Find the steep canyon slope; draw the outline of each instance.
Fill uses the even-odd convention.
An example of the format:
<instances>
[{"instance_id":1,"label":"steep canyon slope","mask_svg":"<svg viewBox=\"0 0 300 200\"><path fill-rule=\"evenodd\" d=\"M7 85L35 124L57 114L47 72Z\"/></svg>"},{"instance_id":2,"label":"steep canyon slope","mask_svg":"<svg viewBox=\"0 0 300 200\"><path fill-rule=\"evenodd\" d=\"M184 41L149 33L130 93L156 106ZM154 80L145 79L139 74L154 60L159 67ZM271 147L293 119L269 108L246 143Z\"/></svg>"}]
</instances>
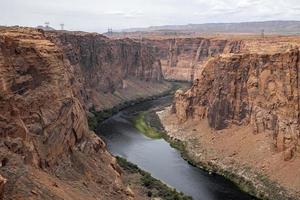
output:
<instances>
[{"instance_id":1,"label":"steep canyon slope","mask_svg":"<svg viewBox=\"0 0 300 200\"><path fill-rule=\"evenodd\" d=\"M157 57L160 58L162 66L163 73L165 78L171 80L190 81L194 81L194 75L201 71L202 67L209 59L214 57L223 53L238 53L242 47L242 41L238 40L215 39L211 39L207 38L198 37L196 38L183 38L161 39L143 39L144 42L151 45L155 47Z\"/></svg>"},{"instance_id":2,"label":"steep canyon slope","mask_svg":"<svg viewBox=\"0 0 300 200\"><path fill-rule=\"evenodd\" d=\"M94 132L89 130L86 113L92 107L98 110L115 106L123 102L153 95L168 89L169 85L162 82L161 66L149 47L142 45L131 40L111 40L101 35L76 32L49 32L28 28L0 28L0 131L1 135L0 152L1 195L6 199L131 199L133 194L123 183L121 177L121 171L113 157L107 151L104 143Z\"/></svg>"},{"instance_id":3,"label":"steep canyon slope","mask_svg":"<svg viewBox=\"0 0 300 200\"><path fill-rule=\"evenodd\" d=\"M230 124L245 125L252 124L254 133L269 132L274 139L274 144L279 151L285 151L286 155L285 159L290 159L292 155L298 147L299 129L299 83L299 49L292 49L287 52L271 55L245 54L231 56L227 58L220 57L210 61L205 67L199 78L196 79L191 89L185 94L178 92L176 95L175 107L178 118L183 121L190 117L200 119L207 118L211 128L219 130L226 128Z\"/></svg>"},{"instance_id":4,"label":"steep canyon slope","mask_svg":"<svg viewBox=\"0 0 300 200\"><path fill-rule=\"evenodd\" d=\"M64 50L67 59L74 68L75 78L81 82L82 86L77 92L78 95L84 103L84 105L92 105L98 108L97 110L118 104L127 99L142 97L156 90L165 89L163 84L159 85L163 80L161 69L160 59L156 58L152 46L145 45L130 39L111 40L104 36L98 34L79 32L47 32L46 35L48 39L52 41Z\"/></svg>"},{"instance_id":5,"label":"steep canyon slope","mask_svg":"<svg viewBox=\"0 0 300 200\"><path fill-rule=\"evenodd\" d=\"M156 57L161 60L162 70L165 78L170 80L193 81L195 77L199 75L207 62L211 59L221 55L227 55L239 53L274 53L283 51L299 44L299 37L287 36L268 36L262 37L255 35L235 35L229 34L219 35L221 34L211 35L199 34L185 35L180 33L168 34L161 34L156 32L150 33L142 33L138 32L136 33L129 33L124 36L120 33L112 36L114 38L119 38L128 37L133 39L138 42L147 44L153 46L156 53Z\"/></svg>"},{"instance_id":6,"label":"steep canyon slope","mask_svg":"<svg viewBox=\"0 0 300 200\"><path fill-rule=\"evenodd\" d=\"M171 136L188 142L190 147L189 151L195 162L206 162L215 165L215 169L225 167L228 172L238 174L253 183L257 190L254 194L271 199L288 199L288 195L282 195L286 190L299 195L300 182L299 177L300 173L299 168L300 164L299 157L300 148L299 139L300 101L299 94L300 90L299 79L300 55L298 47L291 45L284 46L278 41L274 40L274 44L270 43L267 47L264 43L256 46L252 44L245 44L248 41L242 41L248 50L234 54L221 54L209 60L203 67L200 73L196 75L192 87L186 92L176 91L172 112L176 115L163 114L162 120ZM263 174L260 178L265 176L269 179L285 189L272 189L272 184L261 181L253 174ZM247 174L248 169L255 172ZM275 46L280 47L271 49Z\"/></svg>"}]
</instances>

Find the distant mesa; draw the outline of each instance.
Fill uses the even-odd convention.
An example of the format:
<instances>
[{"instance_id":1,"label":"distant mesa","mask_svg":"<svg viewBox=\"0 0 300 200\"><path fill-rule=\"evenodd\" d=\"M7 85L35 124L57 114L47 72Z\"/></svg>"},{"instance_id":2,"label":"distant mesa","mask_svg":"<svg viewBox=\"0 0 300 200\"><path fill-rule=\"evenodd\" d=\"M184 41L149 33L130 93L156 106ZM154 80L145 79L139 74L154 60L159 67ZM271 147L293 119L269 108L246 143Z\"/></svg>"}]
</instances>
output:
<instances>
[{"instance_id":1,"label":"distant mesa","mask_svg":"<svg viewBox=\"0 0 300 200\"><path fill-rule=\"evenodd\" d=\"M263 21L259 22L251 22L229 23L212 23L198 24L176 25L154 26L143 28L132 28L123 30L123 32L175 32L173 31L180 32L185 31L189 32L212 33L260 33L263 29L265 33L278 34L284 34L288 35L293 34L300 34L300 21Z\"/></svg>"}]
</instances>

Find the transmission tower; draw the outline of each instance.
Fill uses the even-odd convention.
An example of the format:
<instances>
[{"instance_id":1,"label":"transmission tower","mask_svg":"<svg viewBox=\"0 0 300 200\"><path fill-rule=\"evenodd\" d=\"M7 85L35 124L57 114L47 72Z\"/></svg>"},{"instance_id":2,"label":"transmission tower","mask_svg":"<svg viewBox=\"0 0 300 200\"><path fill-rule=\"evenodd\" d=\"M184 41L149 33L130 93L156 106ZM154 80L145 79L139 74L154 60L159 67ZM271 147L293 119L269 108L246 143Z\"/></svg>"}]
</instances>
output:
<instances>
[{"instance_id":1,"label":"transmission tower","mask_svg":"<svg viewBox=\"0 0 300 200\"><path fill-rule=\"evenodd\" d=\"M61 30L64 30L64 23L61 23L60 26L61 26Z\"/></svg>"},{"instance_id":2,"label":"transmission tower","mask_svg":"<svg viewBox=\"0 0 300 200\"><path fill-rule=\"evenodd\" d=\"M48 28L50 23L51 22L45 22L45 27Z\"/></svg>"},{"instance_id":3,"label":"transmission tower","mask_svg":"<svg viewBox=\"0 0 300 200\"><path fill-rule=\"evenodd\" d=\"M261 37L264 38L265 36L265 32L263 28L261 31Z\"/></svg>"},{"instance_id":4,"label":"transmission tower","mask_svg":"<svg viewBox=\"0 0 300 200\"><path fill-rule=\"evenodd\" d=\"M110 35L110 37L113 33L113 32L112 28L108 28L108 35Z\"/></svg>"}]
</instances>

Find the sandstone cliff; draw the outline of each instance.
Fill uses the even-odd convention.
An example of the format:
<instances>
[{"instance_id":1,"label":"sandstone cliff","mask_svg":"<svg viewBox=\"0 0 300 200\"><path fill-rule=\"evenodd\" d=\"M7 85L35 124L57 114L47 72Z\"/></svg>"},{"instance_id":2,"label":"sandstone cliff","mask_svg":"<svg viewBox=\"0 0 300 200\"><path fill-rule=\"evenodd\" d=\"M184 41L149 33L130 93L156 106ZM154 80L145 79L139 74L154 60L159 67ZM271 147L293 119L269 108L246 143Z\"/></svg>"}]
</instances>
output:
<instances>
[{"instance_id":1,"label":"sandstone cliff","mask_svg":"<svg viewBox=\"0 0 300 200\"><path fill-rule=\"evenodd\" d=\"M75 79L79 81L81 86L76 92L85 105L97 107L97 110L106 107L112 106L122 102L124 98L128 100L132 98L141 96L150 95L154 89L159 90L165 85L158 83L162 83L163 79L161 68L160 60L155 57L153 46L144 45L131 39L111 40L104 36L98 34L78 32L47 32L46 37L62 48L65 55L69 63L74 67ZM110 99L107 101L104 99Z\"/></svg>"},{"instance_id":2,"label":"sandstone cliff","mask_svg":"<svg viewBox=\"0 0 300 200\"><path fill-rule=\"evenodd\" d=\"M227 55L238 53L263 53L267 54L279 52L298 45L299 43L299 38L290 36L269 36L265 38L262 38L255 35L232 35L228 34L222 35L217 34L215 35L210 35L196 34L186 35L183 33L179 33L174 35L162 34L156 33L134 33L119 37L128 37L133 38L137 41L145 43L154 46L157 58L161 59L162 70L165 78L170 80L193 81L196 76L201 73L204 66L209 60L218 56L219 55Z\"/></svg>"},{"instance_id":3,"label":"sandstone cliff","mask_svg":"<svg viewBox=\"0 0 300 200\"><path fill-rule=\"evenodd\" d=\"M241 40L214 39L204 38L185 38L163 39L144 39L143 41L148 44L155 46L156 54L157 58L161 59L162 68L165 78L171 80L192 81L194 80L194 76L202 70L202 66L210 59L219 55L223 53L238 53L241 49L243 45Z\"/></svg>"},{"instance_id":4,"label":"sandstone cliff","mask_svg":"<svg viewBox=\"0 0 300 200\"><path fill-rule=\"evenodd\" d=\"M131 100L139 96L155 94L169 87L161 83L162 77L159 61L154 58L150 47L143 46L130 40L112 40L97 34L73 33L46 33L34 29L24 28L2 28L0 32L0 131L1 135L0 148L0 163L1 191L5 182L4 191L4 199L126 199L130 198L120 178L121 172L114 158L107 152L104 142L88 128L86 112L93 105L98 106L99 111L109 101L109 108L123 101ZM135 94L136 88L143 90L144 94ZM150 81L151 88L145 81ZM103 99L97 100L97 96Z\"/></svg>"},{"instance_id":5,"label":"sandstone cliff","mask_svg":"<svg viewBox=\"0 0 300 200\"><path fill-rule=\"evenodd\" d=\"M176 92L173 105L169 113L164 112L160 115L162 122L170 137L184 142L187 156L199 167L203 167L225 176L236 183L246 191L262 199L282 200L300 199L300 173L299 169L300 163L299 154L300 150L299 141L299 101L299 74L299 51L297 47L272 48L272 42L267 46L256 46L263 51L252 51L235 54L223 54L209 60L203 67L202 72L196 76L192 86L188 91L184 92L180 90ZM253 44L245 44L249 47L254 47ZM268 47L269 51L265 51Z\"/></svg>"},{"instance_id":6,"label":"sandstone cliff","mask_svg":"<svg viewBox=\"0 0 300 200\"><path fill-rule=\"evenodd\" d=\"M299 147L299 90L299 50L296 48L283 53L279 53L270 55L264 54L243 54L226 57L220 56L210 61L204 68L202 73L195 81L191 89L185 93L178 91L175 98L176 98L174 106L176 114L181 121L185 121L189 118L194 118L199 120L207 118L211 128L219 130L227 127L233 124L244 126L250 124L253 128L253 134L265 132L269 133L274 140L274 145L278 151L284 151L285 159L291 159Z\"/></svg>"}]
</instances>

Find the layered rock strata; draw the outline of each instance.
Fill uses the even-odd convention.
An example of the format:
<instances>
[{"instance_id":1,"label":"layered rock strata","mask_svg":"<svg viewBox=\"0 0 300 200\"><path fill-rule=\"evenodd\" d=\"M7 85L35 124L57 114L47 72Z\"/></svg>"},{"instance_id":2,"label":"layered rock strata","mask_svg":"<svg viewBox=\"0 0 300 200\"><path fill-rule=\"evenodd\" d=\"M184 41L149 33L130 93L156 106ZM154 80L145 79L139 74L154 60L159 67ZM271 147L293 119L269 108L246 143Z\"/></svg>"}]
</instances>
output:
<instances>
[{"instance_id":1,"label":"layered rock strata","mask_svg":"<svg viewBox=\"0 0 300 200\"><path fill-rule=\"evenodd\" d=\"M175 38L173 39L155 39L144 39L143 41L148 44L155 46L156 56L161 59L163 73L166 79L173 80L189 81L193 81L195 75L201 72L202 68L208 60L221 54L226 53L237 53L241 51L243 44L241 40L214 39L204 38Z\"/></svg>"},{"instance_id":2,"label":"layered rock strata","mask_svg":"<svg viewBox=\"0 0 300 200\"><path fill-rule=\"evenodd\" d=\"M98 34L79 32L47 32L46 37L62 49L68 62L74 67L75 79L82 84L76 92L85 105L94 106L99 110L111 104L112 106L125 100L121 98L129 99L134 97L138 97L137 93L141 92L140 96L148 95L147 86L149 91L155 89L156 86L158 91L164 84L157 85L163 81L163 78L160 61L155 55L153 47L129 39L111 40L104 36ZM100 99L110 99L106 102Z\"/></svg>"},{"instance_id":3,"label":"layered rock strata","mask_svg":"<svg viewBox=\"0 0 300 200\"><path fill-rule=\"evenodd\" d=\"M268 133L274 140L274 146L278 152L284 152L284 160L290 160L299 148L299 90L299 50L296 48L281 53L271 54L237 54L227 57L220 56L209 61L204 67L202 72L196 80L190 90L185 93L178 91L175 96L174 110L179 120L183 122L190 118L198 120L208 119L209 126L213 129L219 130L228 128L232 125L244 126L251 125L253 134Z\"/></svg>"},{"instance_id":4,"label":"layered rock strata","mask_svg":"<svg viewBox=\"0 0 300 200\"><path fill-rule=\"evenodd\" d=\"M159 60L155 59L150 47L144 46L129 40L111 40L98 34L48 32L27 28L1 28L0 33L0 133L1 137L0 146L0 173L3 177L0 184L5 199L129 199L134 197L128 193L121 179L121 171L113 157L107 152L104 142L90 130L87 123L86 112L90 107L96 107L101 111L109 101L108 107L112 107L122 102L146 95L151 96L169 88L163 82ZM141 94L135 93L142 90Z\"/></svg>"}]
</instances>

